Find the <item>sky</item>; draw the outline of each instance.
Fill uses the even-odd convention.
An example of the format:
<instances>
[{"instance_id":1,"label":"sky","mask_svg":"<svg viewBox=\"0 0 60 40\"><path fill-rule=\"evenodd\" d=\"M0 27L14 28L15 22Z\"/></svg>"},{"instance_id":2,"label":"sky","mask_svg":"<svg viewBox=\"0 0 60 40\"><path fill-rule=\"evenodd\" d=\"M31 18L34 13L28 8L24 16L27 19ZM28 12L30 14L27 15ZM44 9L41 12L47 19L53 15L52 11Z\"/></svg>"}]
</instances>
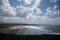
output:
<instances>
[{"instance_id":1,"label":"sky","mask_svg":"<svg viewBox=\"0 0 60 40\"><path fill-rule=\"evenodd\" d=\"M51 24L56 25L60 25L60 0L0 0L0 6L1 4L0 9L0 22L7 23L21 23L34 24L49 24L53 25Z\"/></svg>"}]
</instances>

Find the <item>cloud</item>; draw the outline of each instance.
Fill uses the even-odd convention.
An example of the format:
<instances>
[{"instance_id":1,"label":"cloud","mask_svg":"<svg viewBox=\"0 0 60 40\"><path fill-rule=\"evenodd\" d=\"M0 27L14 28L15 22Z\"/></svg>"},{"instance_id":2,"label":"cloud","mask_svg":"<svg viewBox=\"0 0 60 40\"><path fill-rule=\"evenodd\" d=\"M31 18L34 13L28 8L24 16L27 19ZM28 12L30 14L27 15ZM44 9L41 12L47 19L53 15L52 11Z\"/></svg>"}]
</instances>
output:
<instances>
[{"instance_id":1,"label":"cloud","mask_svg":"<svg viewBox=\"0 0 60 40\"><path fill-rule=\"evenodd\" d=\"M21 0L15 0L18 1L23 1Z\"/></svg>"},{"instance_id":2,"label":"cloud","mask_svg":"<svg viewBox=\"0 0 60 40\"><path fill-rule=\"evenodd\" d=\"M19 5L21 5L21 6L30 10L32 10L38 7L41 2L41 0L16 0L24 3Z\"/></svg>"},{"instance_id":3,"label":"cloud","mask_svg":"<svg viewBox=\"0 0 60 40\"><path fill-rule=\"evenodd\" d=\"M27 8L22 6L18 6L15 8L10 6L9 0L6 0L6 1L2 0L2 5L1 5L1 8L5 16L5 14L9 16L10 15L10 16L12 15L16 17L2 17L3 20L2 21L4 22L11 23L12 22L12 23L28 23L28 21L30 21L34 23L33 21L35 20L35 17L38 19L38 17L37 16L34 16L32 15L34 13L34 9L36 12L35 14L38 14L41 13L41 10L39 8L37 8L37 6L40 1L40 0L36 0L35 4L33 6L32 8ZM29 14L29 15L28 15L29 17L26 19L27 16L26 16L26 12ZM31 21L30 17L33 18ZM30 13L32 14L30 15ZM30 13L29 13L30 10ZM17 17L17 16L19 16ZM22 17L24 17L22 18ZM17 21L17 20L19 20ZM3 15L3 14L2 14ZM30 16L29 15L30 15ZM36 21L37 21L37 20ZM26 21L26 22L25 22Z\"/></svg>"},{"instance_id":4,"label":"cloud","mask_svg":"<svg viewBox=\"0 0 60 40\"><path fill-rule=\"evenodd\" d=\"M33 16L32 14L28 14L31 15L26 17L27 18L15 17L3 17L3 22L6 23L17 23L30 24L45 24L56 25L60 25L60 18L57 18L51 19L46 16L41 16L43 17L37 16Z\"/></svg>"},{"instance_id":5,"label":"cloud","mask_svg":"<svg viewBox=\"0 0 60 40\"><path fill-rule=\"evenodd\" d=\"M38 15L42 13L41 9L39 8L35 8L34 11L33 9L31 13L34 15Z\"/></svg>"},{"instance_id":6,"label":"cloud","mask_svg":"<svg viewBox=\"0 0 60 40\"><path fill-rule=\"evenodd\" d=\"M33 5L32 9L34 9L38 7L42 0L36 0L34 5Z\"/></svg>"},{"instance_id":7,"label":"cloud","mask_svg":"<svg viewBox=\"0 0 60 40\"><path fill-rule=\"evenodd\" d=\"M27 7L29 8L22 6L17 6L16 8L17 16L24 17L26 17L27 13L29 14L29 12L35 15L37 15L43 12L39 9L41 8L37 8L41 1L39 0L34 0L35 4L34 2L34 6L33 4L31 8ZM29 0L25 0L27 1ZM31 1L32 1L33 0L31 0ZM29 5L30 5L30 4L29 3ZM22 10L23 10L23 11L22 12Z\"/></svg>"},{"instance_id":8,"label":"cloud","mask_svg":"<svg viewBox=\"0 0 60 40\"><path fill-rule=\"evenodd\" d=\"M33 20L41 18L39 17L41 16L36 16L31 14L30 12L28 16L25 17L28 19Z\"/></svg>"},{"instance_id":9,"label":"cloud","mask_svg":"<svg viewBox=\"0 0 60 40\"><path fill-rule=\"evenodd\" d=\"M17 12L16 16L21 17L26 17L26 15L28 11L26 8L19 6L16 8L16 14Z\"/></svg>"},{"instance_id":10,"label":"cloud","mask_svg":"<svg viewBox=\"0 0 60 40\"><path fill-rule=\"evenodd\" d=\"M27 4L31 4L32 0L22 0Z\"/></svg>"},{"instance_id":11,"label":"cloud","mask_svg":"<svg viewBox=\"0 0 60 40\"><path fill-rule=\"evenodd\" d=\"M17 8L15 8L11 6L10 5L9 0L7 0L3 1L5 0L1 0L2 4L0 8L2 9L0 11L2 11L1 15L3 15L10 16L8 15L13 16L15 16L19 14L19 16L24 16L23 15L25 16L26 13L24 12L31 11L31 13L34 13L34 10L36 10L36 13L34 14L38 14L42 12L41 11L39 8L37 8L41 1L42 0L34 0L34 3L30 9L28 6L28 8L21 5L16 7ZM22 0L18 0L16 1L20 1ZM28 0L25 1L28 2ZM32 1L33 0L31 0L31 1ZM29 2L30 2L30 1L29 0ZM23 11L22 12L22 10L23 10ZM21 14L22 15L20 15L20 14Z\"/></svg>"},{"instance_id":12,"label":"cloud","mask_svg":"<svg viewBox=\"0 0 60 40\"><path fill-rule=\"evenodd\" d=\"M52 0L50 1L56 3L58 0Z\"/></svg>"},{"instance_id":13,"label":"cloud","mask_svg":"<svg viewBox=\"0 0 60 40\"><path fill-rule=\"evenodd\" d=\"M60 17L59 18L54 18L54 19L48 17L48 15L51 15L51 16L56 14L60 14L60 11L59 10L55 10L58 6L56 5L53 7L53 9L50 7L47 8L47 10L46 10L46 15L45 16L37 16L42 13L41 9L37 7L38 7L41 1L41 0L36 0L34 5L32 5L32 8L30 8L28 7L28 8L27 7L23 7L23 6L18 6L15 8L10 6L9 1L8 0L1 0L2 1L2 4L0 8L0 11L3 11L0 14L3 15L4 12L4 16L5 14L9 16L10 15L10 16L12 15L12 16L15 16L15 17L0 17L0 21L4 22L4 23L51 24L51 25L59 25L60 24L60 21L59 20L60 20ZM27 4L28 2L26 1ZM19 0L18 1L19 1ZM21 0L20 0L21 1ZM30 3L29 3L30 4ZM26 15L27 14L27 15Z\"/></svg>"},{"instance_id":14,"label":"cloud","mask_svg":"<svg viewBox=\"0 0 60 40\"><path fill-rule=\"evenodd\" d=\"M6 14L15 16L16 14L14 7L11 7L8 0L2 0L1 3L2 1L1 7L0 7L2 11L2 12L4 12L0 14L4 15L3 13L6 13L4 14L8 15Z\"/></svg>"},{"instance_id":15,"label":"cloud","mask_svg":"<svg viewBox=\"0 0 60 40\"><path fill-rule=\"evenodd\" d=\"M54 10L58 8L58 6L56 4L53 9Z\"/></svg>"},{"instance_id":16,"label":"cloud","mask_svg":"<svg viewBox=\"0 0 60 40\"><path fill-rule=\"evenodd\" d=\"M57 10L56 10L58 6L56 4L53 8L49 7L48 7L46 11L46 15L50 15L50 16L58 14L60 14L60 11L59 13L60 10Z\"/></svg>"}]
</instances>

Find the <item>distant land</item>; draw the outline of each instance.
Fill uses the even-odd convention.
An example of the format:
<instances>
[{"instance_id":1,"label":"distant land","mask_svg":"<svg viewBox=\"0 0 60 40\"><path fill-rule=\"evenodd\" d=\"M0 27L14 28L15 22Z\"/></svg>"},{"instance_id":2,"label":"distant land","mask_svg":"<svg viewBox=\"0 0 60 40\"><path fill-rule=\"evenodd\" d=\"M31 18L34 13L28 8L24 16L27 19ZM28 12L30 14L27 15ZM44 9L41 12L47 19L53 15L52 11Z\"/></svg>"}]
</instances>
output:
<instances>
[{"instance_id":1,"label":"distant land","mask_svg":"<svg viewBox=\"0 0 60 40\"><path fill-rule=\"evenodd\" d=\"M60 25L56 25L46 24L31 24L19 23L0 23L0 25L23 25L34 26L60 26Z\"/></svg>"}]
</instances>

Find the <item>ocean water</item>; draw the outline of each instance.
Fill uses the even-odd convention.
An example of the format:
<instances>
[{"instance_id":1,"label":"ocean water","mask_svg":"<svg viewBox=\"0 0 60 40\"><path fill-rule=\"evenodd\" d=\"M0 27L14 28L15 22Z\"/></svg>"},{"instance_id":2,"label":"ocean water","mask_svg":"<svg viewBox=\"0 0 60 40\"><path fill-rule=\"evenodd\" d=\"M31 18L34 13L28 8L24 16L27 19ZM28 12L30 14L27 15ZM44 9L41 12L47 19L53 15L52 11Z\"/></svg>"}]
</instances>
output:
<instances>
[{"instance_id":1,"label":"ocean water","mask_svg":"<svg viewBox=\"0 0 60 40\"><path fill-rule=\"evenodd\" d=\"M53 34L60 35L60 26L58 25L44 25L46 26L42 25L44 26L24 26L23 28L19 28L19 29L16 33L15 31L16 35L36 35L49 34Z\"/></svg>"}]
</instances>

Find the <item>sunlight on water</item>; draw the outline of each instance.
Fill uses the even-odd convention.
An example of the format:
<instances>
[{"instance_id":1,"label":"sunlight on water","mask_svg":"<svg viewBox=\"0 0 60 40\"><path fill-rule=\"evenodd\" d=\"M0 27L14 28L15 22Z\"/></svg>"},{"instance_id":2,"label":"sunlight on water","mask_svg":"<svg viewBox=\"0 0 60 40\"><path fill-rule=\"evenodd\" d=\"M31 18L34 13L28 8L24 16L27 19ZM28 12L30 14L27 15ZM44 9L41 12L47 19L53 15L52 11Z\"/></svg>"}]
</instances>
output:
<instances>
[{"instance_id":1,"label":"sunlight on water","mask_svg":"<svg viewBox=\"0 0 60 40\"><path fill-rule=\"evenodd\" d=\"M29 28L39 30L44 30L45 27L33 26L25 26L25 28Z\"/></svg>"},{"instance_id":2,"label":"sunlight on water","mask_svg":"<svg viewBox=\"0 0 60 40\"><path fill-rule=\"evenodd\" d=\"M59 34L60 34L60 33L53 32L53 30L48 30L47 27L43 26L24 26L23 28L18 30L16 33L18 35L35 35L48 34L57 34L55 35Z\"/></svg>"}]
</instances>

